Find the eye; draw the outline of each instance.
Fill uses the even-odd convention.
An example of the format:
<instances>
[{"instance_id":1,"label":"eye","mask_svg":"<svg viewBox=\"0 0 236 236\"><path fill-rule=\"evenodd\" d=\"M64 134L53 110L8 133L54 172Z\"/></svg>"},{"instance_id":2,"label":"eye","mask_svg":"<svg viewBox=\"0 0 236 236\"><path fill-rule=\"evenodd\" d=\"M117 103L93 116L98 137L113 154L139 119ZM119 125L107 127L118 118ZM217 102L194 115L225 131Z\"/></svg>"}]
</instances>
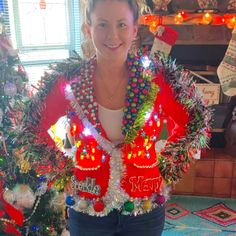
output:
<instances>
[{"instance_id":1,"label":"eye","mask_svg":"<svg viewBox=\"0 0 236 236\"><path fill-rule=\"evenodd\" d=\"M126 28L127 25L123 22L120 22L119 25L120 28Z\"/></svg>"},{"instance_id":2,"label":"eye","mask_svg":"<svg viewBox=\"0 0 236 236\"><path fill-rule=\"evenodd\" d=\"M97 25L101 28L102 28L106 27L106 23L104 22L102 22Z\"/></svg>"}]
</instances>

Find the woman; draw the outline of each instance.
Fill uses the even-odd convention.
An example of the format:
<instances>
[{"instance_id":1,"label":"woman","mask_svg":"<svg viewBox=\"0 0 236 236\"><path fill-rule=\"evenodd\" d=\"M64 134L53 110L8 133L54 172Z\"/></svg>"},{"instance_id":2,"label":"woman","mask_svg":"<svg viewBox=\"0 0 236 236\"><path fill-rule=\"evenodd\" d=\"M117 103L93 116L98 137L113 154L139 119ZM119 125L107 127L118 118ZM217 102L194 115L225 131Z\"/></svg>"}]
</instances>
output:
<instances>
[{"instance_id":1,"label":"woman","mask_svg":"<svg viewBox=\"0 0 236 236\"><path fill-rule=\"evenodd\" d=\"M88 0L86 11L87 29L96 50L96 56L83 63L73 73L56 76L52 83L47 83L41 99L40 119L35 129L37 133L37 140L43 140L47 145L48 151L41 154L45 159L52 160L50 148L55 145L45 132L63 115L67 115L71 125L71 131L75 144L75 160L72 181L73 195L67 197L66 201L70 208L69 213L69 227L71 236L111 236L115 235L126 236L160 236L164 226L164 204L167 198L167 185L178 180L183 172L187 171L193 153L206 145L208 133L209 112L204 106L188 74L181 71L172 63L156 56L149 58L148 52L142 51L134 55L128 53L131 44L137 33L138 7L135 0ZM65 167L67 164L60 160L60 154L56 153L55 165ZM50 166L52 172L57 167ZM60 176L66 169L60 171Z\"/></svg>"}]
</instances>

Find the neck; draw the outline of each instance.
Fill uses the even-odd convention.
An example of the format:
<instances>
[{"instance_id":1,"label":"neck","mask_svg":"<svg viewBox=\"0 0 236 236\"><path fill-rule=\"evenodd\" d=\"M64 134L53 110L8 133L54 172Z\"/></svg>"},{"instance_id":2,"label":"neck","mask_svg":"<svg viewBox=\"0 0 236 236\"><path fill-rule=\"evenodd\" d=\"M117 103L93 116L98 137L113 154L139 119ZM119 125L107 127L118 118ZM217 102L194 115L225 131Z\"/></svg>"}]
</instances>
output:
<instances>
[{"instance_id":1,"label":"neck","mask_svg":"<svg viewBox=\"0 0 236 236\"><path fill-rule=\"evenodd\" d=\"M96 70L104 79L113 77L113 80L116 80L116 78L120 79L120 78L128 76L128 70L126 62L127 61L121 62L116 61L116 62L100 60L98 58L97 63Z\"/></svg>"}]
</instances>

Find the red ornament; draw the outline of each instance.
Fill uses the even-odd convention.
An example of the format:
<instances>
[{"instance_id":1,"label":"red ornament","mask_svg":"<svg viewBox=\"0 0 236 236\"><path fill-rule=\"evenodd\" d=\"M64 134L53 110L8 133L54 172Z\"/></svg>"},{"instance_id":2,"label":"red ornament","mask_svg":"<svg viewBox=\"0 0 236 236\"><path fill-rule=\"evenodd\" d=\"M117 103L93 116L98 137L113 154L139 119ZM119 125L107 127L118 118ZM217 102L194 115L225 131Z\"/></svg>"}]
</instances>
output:
<instances>
[{"instance_id":1,"label":"red ornament","mask_svg":"<svg viewBox=\"0 0 236 236\"><path fill-rule=\"evenodd\" d=\"M181 161L184 161L184 155L181 154L179 158L180 158Z\"/></svg>"},{"instance_id":2,"label":"red ornament","mask_svg":"<svg viewBox=\"0 0 236 236\"><path fill-rule=\"evenodd\" d=\"M24 74L24 70L22 66L20 65L18 65L18 74Z\"/></svg>"},{"instance_id":3,"label":"red ornament","mask_svg":"<svg viewBox=\"0 0 236 236\"><path fill-rule=\"evenodd\" d=\"M93 207L96 212L100 212L103 211L104 207L104 205L103 201L99 200L95 202L93 206Z\"/></svg>"},{"instance_id":4,"label":"red ornament","mask_svg":"<svg viewBox=\"0 0 236 236\"><path fill-rule=\"evenodd\" d=\"M165 202L165 197L162 195L158 195L156 199L156 202L161 205L162 204L166 203Z\"/></svg>"},{"instance_id":5,"label":"red ornament","mask_svg":"<svg viewBox=\"0 0 236 236\"><path fill-rule=\"evenodd\" d=\"M190 168L190 164L189 163L185 163L187 164L183 167L183 172L186 173L187 173L188 169Z\"/></svg>"},{"instance_id":6,"label":"red ornament","mask_svg":"<svg viewBox=\"0 0 236 236\"><path fill-rule=\"evenodd\" d=\"M64 169L65 165L66 165L64 160L63 160L59 162L59 167L60 169Z\"/></svg>"}]
</instances>

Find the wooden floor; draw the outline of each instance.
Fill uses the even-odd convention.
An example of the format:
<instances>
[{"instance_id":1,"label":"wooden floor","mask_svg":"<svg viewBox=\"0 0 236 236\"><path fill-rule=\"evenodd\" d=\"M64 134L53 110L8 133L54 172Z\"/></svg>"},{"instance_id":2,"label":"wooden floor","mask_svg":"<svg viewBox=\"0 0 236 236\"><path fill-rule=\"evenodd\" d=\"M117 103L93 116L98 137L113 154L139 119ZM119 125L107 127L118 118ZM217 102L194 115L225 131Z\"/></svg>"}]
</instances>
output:
<instances>
[{"instance_id":1,"label":"wooden floor","mask_svg":"<svg viewBox=\"0 0 236 236\"><path fill-rule=\"evenodd\" d=\"M214 148L203 153L201 159L196 161L192 165L188 173L184 176L183 180L176 184L173 194L184 194L200 196L205 196L229 198L236 198L236 158L229 155L224 152L224 149Z\"/></svg>"}]
</instances>

